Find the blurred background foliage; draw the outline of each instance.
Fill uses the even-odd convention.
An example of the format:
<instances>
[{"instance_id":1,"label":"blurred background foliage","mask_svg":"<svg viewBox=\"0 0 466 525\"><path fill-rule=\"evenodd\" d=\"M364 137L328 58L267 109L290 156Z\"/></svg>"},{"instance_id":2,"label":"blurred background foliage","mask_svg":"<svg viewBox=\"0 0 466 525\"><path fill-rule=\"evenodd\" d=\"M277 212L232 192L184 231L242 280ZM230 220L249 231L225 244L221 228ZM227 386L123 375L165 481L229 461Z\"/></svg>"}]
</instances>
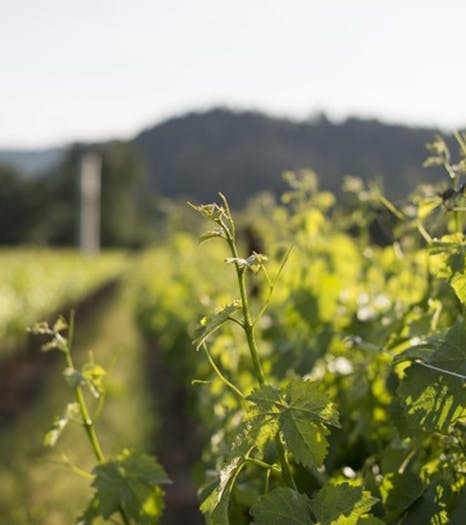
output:
<instances>
[{"instance_id":1,"label":"blurred background foliage","mask_svg":"<svg viewBox=\"0 0 466 525\"><path fill-rule=\"evenodd\" d=\"M438 172L422 170L426 144L432 137L435 130L385 124L378 121L350 118L340 123L330 122L323 113L303 122L272 117L256 112L240 112L219 108L201 113L189 113L166 121L147 129L128 141L115 140L98 144L79 144L40 151L0 151L0 245L11 245L23 243L63 246L76 244L79 218L78 172L81 155L86 151L96 151L102 156L102 206L101 229L103 247L138 247L157 237L162 227L160 219L167 216L167 210L173 208L166 199L204 201L214 199L218 190L227 195L234 208L244 207L248 199L266 190L276 197L285 191L287 185L280 174L285 171L312 167L319 175L321 188L340 194L344 175L356 176L366 181L377 179L388 197L397 199L412 191L420 181L431 183L439 179Z\"/></svg>"}]
</instances>

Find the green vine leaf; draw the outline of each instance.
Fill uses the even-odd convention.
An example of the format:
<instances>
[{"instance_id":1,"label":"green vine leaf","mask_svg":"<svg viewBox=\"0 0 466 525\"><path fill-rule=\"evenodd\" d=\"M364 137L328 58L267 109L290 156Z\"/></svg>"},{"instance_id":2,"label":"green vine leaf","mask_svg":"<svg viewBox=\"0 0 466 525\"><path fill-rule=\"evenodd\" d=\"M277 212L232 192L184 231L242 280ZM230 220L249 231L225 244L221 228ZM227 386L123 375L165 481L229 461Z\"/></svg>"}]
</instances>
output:
<instances>
[{"instance_id":1,"label":"green vine leaf","mask_svg":"<svg viewBox=\"0 0 466 525\"><path fill-rule=\"evenodd\" d=\"M269 385L263 387L254 391L247 399L256 405L250 412L251 418L255 423L252 427L252 431L262 432L261 447L264 437L269 437L276 428L277 423L289 450L297 461L306 466L320 466L325 458L327 452L328 444L326 437L329 433L325 425L339 426L337 411L326 395L321 392L317 383L301 380L290 381L285 391L281 391Z\"/></svg>"},{"instance_id":2,"label":"green vine leaf","mask_svg":"<svg viewBox=\"0 0 466 525\"><path fill-rule=\"evenodd\" d=\"M385 525L385 523L380 519L372 515L368 515L362 517L358 520L357 525Z\"/></svg>"},{"instance_id":3,"label":"green vine leaf","mask_svg":"<svg viewBox=\"0 0 466 525\"><path fill-rule=\"evenodd\" d=\"M246 268L248 267L248 263L247 259L242 258L238 257L229 257L225 259L225 263L230 264L235 264L240 268Z\"/></svg>"},{"instance_id":4,"label":"green vine leaf","mask_svg":"<svg viewBox=\"0 0 466 525\"><path fill-rule=\"evenodd\" d=\"M409 428L415 431L423 430L429 432L438 431L446 433L459 421L464 421L466 417L466 393L461 380L415 364L413 364L405 372L405 376L401 382L398 391Z\"/></svg>"},{"instance_id":5,"label":"green vine leaf","mask_svg":"<svg viewBox=\"0 0 466 525\"><path fill-rule=\"evenodd\" d=\"M250 447L254 446L257 450L262 451L267 443L275 438L279 430L279 421L281 397L281 391L277 388L270 385L265 385L261 388L256 389L246 398L253 404L247 408L243 421L238 438L235 443L235 450L239 453L245 454Z\"/></svg>"},{"instance_id":6,"label":"green vine leaf","mask_svg":"<svg viewBox=\"0 0 466 525\"><path fill-rule=\"evenodd\" d=\"M424 487L419 477L409 472L402 474L396 472L389 472L384 477L380 487L380 491L385 508L386 508L385 519L390 523L401 517L403 513L421 497L424 491Z\"/></svg>"},{"instance_id":7,"label":"green vine leaf","mask_svg":"<svg viewBox=\"0 0 466 525\"><path fill-rule=\"evenodd\" d=\"M34 324L28 331L36 335L48 335L53 337L50 340L41 346L41 351L46 352L53 350L58 350L64 352L66 352L68 348L68 343L67 338L60 333L68 328L68 324L64 318L60 316L51 328L47 322L39 322Z\"/></svg>"},{"instance_id":8,"label":"green vine leaf","mask_svg":"<svg viewBox=\"0 0 466 525\"><path fill-rule=\"evenodd\" d=\"M215 332L222 325L240 308L241 304L239 300L235 300L234 302L226 305L219 311L211 316L205 317L200 322L201 326L197 328L194 335L193 344L197 351L205 343L209 336Z\"/></svg>"},{"instance_id":9,"label":"green vine leaf","mask_svg":"<svg viewBox=\"0 0 466 525\"><path fill-rule=\"evenodd\" d=\"M446 432L458 421L466 418L466 392L463 386L466 375L466 323L465 319L460 319L445 333L426 338L417 345L411 347L398 356L394 362L396 363L408 360L415 361L406 371L398 389L398 393L410 428L431 432L436 430Z\"/></svg>"},{"instance_id":10,"label":"green vine leaf","mask_svg":"<svg viewBox=\"0 0 466 525\"><path fill-rule=\"evenodd\" d=\"M311 422L303 418L297 412L291 411L282 417L281 426L282 433L289 450L293 455L296 461L306 466L313 467L317 467L321 466L327 454L328 444L326 437L329 433L328 429L320 423Z\"/></svg>"},{"instance_id":11,"label":"green vine leaf","mask_svg":"<svg viewBox=\"0 0 466 525\"><path fill-rule=\"evenodd\" d=\"M453 506L453 510L450 517L451 521L450 520L450 525L460 525L464 519L464 517L466 514L466 487L463 487L456 499L456 505Z\"/></svg>"},{"instance_id":12,"label":"green vine leaf","mask_svg":"<svg viewBox=\"0 0 466 525\"><path fill-rule=\"evenodd\" d=\"M212 203L206 204L196 205L190 202L186 203L196 211L202 216L215 222L220 222L223 218L227 218L226 211L222 206L220 206L216 203Z\"/></svg>"},{"instance_id":13,"label":"green vine leaf","mask_svg":"<svg viewBox=\"0 0 466 525\"><path fill-rule=\"evenodd\" d=\"M259 388L254 389L247 399L257 407L257 414L274 413L279 414L282 401L282 393L280 389L271 385L265 385Z\"/></svg>"},{"instance_id":14,"label":"green vine leaf","mask_svg":"<svg viewBox=\"0 0 466 525\"><path fill-rule=\"evenodd\" d=\"M82 370L82 376L85 382L88 386L92 394L95 398L99 398L104 391L104 384L107 373L105 369L101 366L92 362L85 364Z\"/></svg>"},{"instance_id":15,"label":"green vine leaf","mask_svg":"<svg viewBox=\"0 0 466 525\"><path fill-rule=\"evenodd\" d=\"M201 244L215 238L218 238L227 239L227 238L223 230L219 227L205 232L199 237L199 244Z\"/></svg>"},{"instance_id":16,"label":"green vine leaf","mask_svg":"<svg viewBox=\"0 0 466 525\"><path fill-rule=\"evenodd\" d=\"M233 257L229 257L224 260L228 264L236 264L240 268L247 268L251 270L255 273L257 273L268 259L264 254L254 252L247 258Z\"/></svg>"},{"instance_id":17,"label":"green vine leaf","mask_svg":"<svg viewBox=\"0 0 466 525\"><path fill-rule=\"evenodd\" d=\"M95 467L93 473L95 477L92 486L96 489L92 500L85 512L78 520L79 525L91 525L97 517L102 517L107 520L114 514L123 509L129 519L142 524L155 524L160 517L163 509L163 492L158 485L170 483L166 474L155 458L146 454L132 451L124 450L116 459L107 461Z\"/></svg>"},{"instance_id":18,"label":"green vine leaf","mask_svg":"<svg viewBox=\"0 0 466 525\"><path fill-rule=\"evenodd\" d=\"M352 486L348 482L333 486L329 485L320 490L317 494L311 501L311 507L314 514L318 520L318 525L358 525L361 519L367 515L378 500L371 495L369 491L364 491L362 487L358 486Z\"/></svg>"},{"instance_id":19,"label":"green vine leaf","mask_svg":"<svg viewBox=\"0 0 466 525\"><path fill-rule=\"evenodd\" d=\"M466 347L464 343L466 340L466 319L458 319L449 330L442 334L432 336L419 341L419 344L412 346L395 358L394 362L397 363L408 360L419 360L425 363L430 364L448 372L466 377Z\"/></svg>"},{"instance_id":20,"label":"green vine leaf","mask_svg":"<svg viewBox=\"0 0 466 525\"><path fill-rule=\"evenodd\" d=\"M79 407L77 403L69 403L67 406L64 414L58 417L55 417L52 425L45 435L44 438L44 446L54 447L59 439L70 420L79 413Z\"/></svg>"},{"instance_id":21,"label":"green vine leaf","mask_svg":"<svg viewBox=\"0 0 466 525\"><path fill-rule=\"evenodd\" d=\"M417 213L417 217L422 220L423 220L427 217L436 209L442 204L442 200L438 195L433 197L424 199L418 204Z\"/></svg>"},{"instance_id":22,"label":"green vine leaf","mask_svg":"<svg viewBox=\"0 0 466 525\"><path fill-rule=\"evenodd\" d=\"M289 383L286 390L286 398L290 408L295 412L305 415L329 425L340 427L338 416L338 412L334 404L331 403L327 395L321 391L318 383L304 380L296 380Z\"/></svg>"},{"instance_id":23,"label":"green vine leaf","mask_svg":"<svg viewBox=\"0 0 466 525\"><path fill-rule=\"evenodd\" d=\"M44 321L40 322L33 323L35 324L27 330L30 332L36 335L52 335L54 334L53 330L49 327L48 323Z\"/></svg>"},{"instance_id":24,"label":"green vine leaf","mask_svg":"<svg viewBox=\"0 0 466 525\"><path fill-rule=\"evenodd\" d=\"M251 509L251 513L254 519L252 525L311 525L314 523L311 518L310 500L307 496L289 488L278 488L263 496Z\"/></svg>"},{"instance_id":25,"label":"green vine leaf","mask_svg":"<svg viewBox=\"0 0 466 525\"><path fill-rule=\"evenodd\" d=\"M55 322L53 326L53 332L57 333L68 329L68 323L64 317L63 316L59 316Z\"/></svg>"},{"instance_id":26,"label":"green vine leaf","mask_svg":"<svg viewBox=\"0 0 466 525\"><path fill-rule=\"evenodd\" d=\"M220 475L218 480L208 486L201 495L201 504L200 508L203 513L207 515L207 521L209 525L229 525L229 506L231 494L237 477L244 465L244 459L241 457L236 457L230 462L220 471Z\"/></svg>"},{"instance_id":27,"label":"green vine leaf","mask_svg":"<svg viewBox=\"0 0 466 525\"><path fill-rule=\"evenodd\" d=\"M464 236L460 233L443 236L440 241L435 241L430 250L431 254L439 258L441 262L437 277L447 279L461 302L464 306L466 303L466 246Z\"/></svg>"}]
</instances>

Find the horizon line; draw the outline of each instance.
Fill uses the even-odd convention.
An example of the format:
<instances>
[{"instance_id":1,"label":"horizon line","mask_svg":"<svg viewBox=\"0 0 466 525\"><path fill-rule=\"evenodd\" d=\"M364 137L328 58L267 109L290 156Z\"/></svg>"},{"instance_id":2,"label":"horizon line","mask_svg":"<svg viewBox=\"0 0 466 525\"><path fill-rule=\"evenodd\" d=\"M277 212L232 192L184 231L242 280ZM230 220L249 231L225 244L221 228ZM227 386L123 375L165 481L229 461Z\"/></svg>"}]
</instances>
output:
<instances>
[{"instance_id":1,"label":"horizon line","mask_svg":"<svg viewBox=\"0 0 466 525\"><path fill-rule=\"evenodd\" d=\"M288 121L297 124L316 123L321 119L327 119L331 125L340 125L352 119L368 122L372 121L389 126L398 126L421 130L435 130L441 133L451 134L455 131L460 131L466 128L466 124L459 127L446 127L433 123L429 124L411 121L406 121L396 118L392 119L365 113L348 113L342 116L334 116L328 110L320 109L312 111L309 115L300 117L289 113L269 110L257 107L239 106L231 104L212 104L212 105L182 110L154 119L152 124L140 125L136 131L124 133L118 136L111 132L99 134L92 138L72 138L40 143L27 142L22 144L6 144L0 143L0 151L10 153L23 152L32 153L47 150L65 149L77 144L99 144L117 141L128 142L133 140L140 134L167 123L171 121L184 118L190 115L204 115L216 111L223 111L238 115L245 114L256 114L276 120Z\"/></svg>"}]
</instances>

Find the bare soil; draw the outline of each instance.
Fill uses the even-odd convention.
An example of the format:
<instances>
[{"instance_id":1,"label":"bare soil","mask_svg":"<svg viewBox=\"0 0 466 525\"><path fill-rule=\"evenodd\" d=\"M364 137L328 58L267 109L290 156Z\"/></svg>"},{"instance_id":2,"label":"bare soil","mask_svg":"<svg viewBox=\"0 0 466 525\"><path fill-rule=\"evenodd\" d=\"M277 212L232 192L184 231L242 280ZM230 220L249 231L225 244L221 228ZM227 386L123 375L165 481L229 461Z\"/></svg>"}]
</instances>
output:
<instances>
[{"instance_id":1,"label":"bare soil","mask_svg":"<svg viewBox=\"0 0 466 525\"><path fill-rule=\"evenodd\" d=\"M158 446L156 452L159 459L173 482L166 490L166 507L161 525L201 525L205 523L204 519L199 509L199 503L191 474L194 464L199 460L201 453L201 433L200 429L189 412L189 403L187 389L176 382L156 343L147 342L149 383L156 405L155 409L161 421L161 426L158 433L157 440Z\"/></svg>"},{"instance_id":2,"label":"bare soil","mask_svg":"<svg viewBox=\"0 0 466 525\"><path fill-rule=\"evenodd\" d=\"M53 368L53 363L57 361L58 356L56 352L42 353L40 349L43 342L39 337L26 334L23 342L18 344L18 348L10 351L8 356L0 360L0 431L6 430L11 423L36 399L39 392L45 385L48 377ZM49 322L53 323L57 316L73 309L76 311L77 329L89 320L98 304L110 299L117 287L118 279L115 279L103 286L76 305L68 305L50 317Z\"/></svg>"}]
</instances>

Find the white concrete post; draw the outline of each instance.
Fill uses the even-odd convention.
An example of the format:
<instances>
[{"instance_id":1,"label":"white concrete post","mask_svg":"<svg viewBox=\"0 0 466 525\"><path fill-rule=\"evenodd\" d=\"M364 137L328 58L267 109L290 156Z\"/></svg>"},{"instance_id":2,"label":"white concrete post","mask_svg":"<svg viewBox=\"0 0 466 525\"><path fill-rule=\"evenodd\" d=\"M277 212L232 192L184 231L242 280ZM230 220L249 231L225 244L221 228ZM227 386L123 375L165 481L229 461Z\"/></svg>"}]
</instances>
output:
<instances>
[{"instance_id":1,"label":"white concrete post","mask_svg":"<svg viewBox=\"0 0 466 525\"><path fill-rule=\"evenodd\" d=\"M101 186L101 157L95 153L85 153L81 159L80 172L80 189L81 195L80 218L80 234L79 243L81 252L87 254L93 254L98 252L100 248L100 208Z\"/></svg>"}]
</instances>

